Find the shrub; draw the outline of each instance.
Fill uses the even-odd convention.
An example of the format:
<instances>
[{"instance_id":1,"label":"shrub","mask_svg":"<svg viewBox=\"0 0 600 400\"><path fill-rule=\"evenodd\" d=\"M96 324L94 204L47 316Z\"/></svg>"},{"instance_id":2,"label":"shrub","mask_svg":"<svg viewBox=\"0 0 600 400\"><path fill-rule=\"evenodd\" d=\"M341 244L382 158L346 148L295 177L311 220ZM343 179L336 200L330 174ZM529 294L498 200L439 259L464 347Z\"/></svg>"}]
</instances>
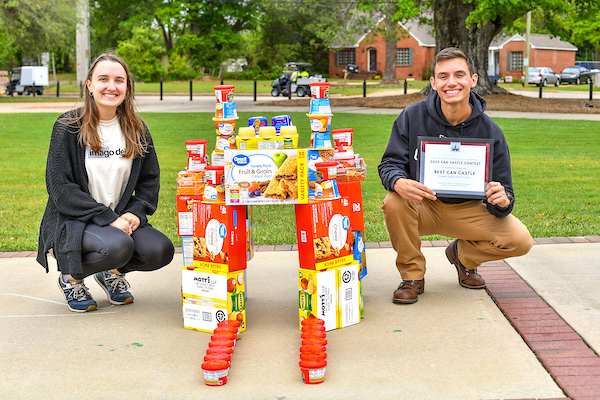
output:
<instances>
[{"instance_id":1,"label":"shrub","mask_svg":"<svg viewBox=\"0 0 600 400\"><path fill-rule=\"evenodd\" d=\"M156 82L167 75L166 68L161 64L160 60L161 56L165 54L164 48L159 43L161 43L158 32L148 27L140 27L132 29L133 36L127 40L119 42L115 53L120 56L127 64L135 78L140 81L147 82Z\"/></svg>"}]
</instances>

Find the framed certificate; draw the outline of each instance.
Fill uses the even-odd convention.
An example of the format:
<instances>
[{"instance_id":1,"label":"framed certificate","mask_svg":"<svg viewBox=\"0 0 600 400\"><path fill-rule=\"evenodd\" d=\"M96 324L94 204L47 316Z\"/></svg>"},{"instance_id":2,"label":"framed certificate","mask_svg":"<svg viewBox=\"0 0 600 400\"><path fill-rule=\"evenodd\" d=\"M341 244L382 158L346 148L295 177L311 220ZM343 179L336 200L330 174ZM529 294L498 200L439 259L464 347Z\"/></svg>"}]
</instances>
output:
<instances>
[{"instance_id":1,"label":"framed certificate","mask_svg":"<svg viewBox=\"0 0 600 400\"><path fill-rule=\"evenodd\" d=\"M485 199L485 189L492 175L492 164L490 160L492 154L494 139L478 139L470 138L464 141L456 138L418 137L418 152L417 175L419 182L435 191L438 196L445 197L453 197L477 199Z\"/></svg>"}]
</instances>

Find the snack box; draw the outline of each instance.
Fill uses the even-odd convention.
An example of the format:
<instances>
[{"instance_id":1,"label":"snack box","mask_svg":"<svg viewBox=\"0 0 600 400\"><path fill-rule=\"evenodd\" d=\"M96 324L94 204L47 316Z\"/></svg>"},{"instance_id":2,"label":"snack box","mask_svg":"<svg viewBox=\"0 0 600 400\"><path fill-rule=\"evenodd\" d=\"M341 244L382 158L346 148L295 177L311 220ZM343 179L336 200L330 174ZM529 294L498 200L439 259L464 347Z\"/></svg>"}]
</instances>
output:
<instances>
[{"instance_id":1,"label":"snack box","mask_svg":"<svg viewBox=\"0 0 600 400\"><path fill-rule=\"evenodd\" d=\"M240 311L236 311L221 304L206 302L198 298L182 296L182 307L184 323L184 328L194 330L212 333L219 322L229 319L235 319L241 322L240 331L245 331L246 327L246 314L245 309Z\"/></svg>"},{"instance_id":2,"label":"snack box","mask_svg":"<svg viewBox=\"0 0 600 400\"><path fill-rule=\"evenodd\" d=\"M193 202L193 214L194 232L193 263L194 267L221 272L230 272L245 269L247 263L246 216L246 210L244 206L226 206L222 204L207 204L199 202Z\"/></svg>"},{"instance_id":3,"label":"snack box","mask_svg":"<svg viewBox=\"0 0 600 400\"><path fill-rule=\"evenodd\" d=\"M365 247L364 236L364 232L358 231L352 231L353 241L353 255L354 259L359 265L359 279L363 279L367 274L367 267Z\"/></svg>"},{"instance_id":4,"label":"snack box","mask_svg":"<svg viewBox=\"0 0 600 400\"><path fill-rule=\"evenodd\" d=\"M192 195L176 194L176 205L178 228L178 236L193 236L193 225L194 221L193 212L193 207L194 203L201 203L203 196L200 194Z\"/></svg>"},{"instance_id":5,"label":"snack box","mask_svg":"<svg viewBox=\"0 0 600 400\"><path fill-rule=\"evenodd\" d=\"M224 155L225 171L225 199L227 205L268 204L303 204L308 203L307 149L280 149L278 150L226 150Z\"/></svg>"},{"instance_id":6,"label":"snack box","mask_svg":"<svg viewBox=\"0 0 600 400\"><path fill-rule=\"evenodd\" d=\"M337 328L343 328L357 324L361 321L361 298L359 271L358 262L353 264L336 268L337 292L338 297L337 306Z\"/></svg>"},{"instance_id":7,"label":"snack box","mask_svg":"<svg viewBox=\"0 0 600 400\"><path fill-rule=\"evenodd\" d=\"M365 229L362 194L361 181L338 181L337 185L340 195L347 197L350 203L350 209L351 213L350 216L352 228L355 231L364 231Z\"/></svg>"},{"instance_id":8,"label":"snack box","mask_svg":"<svg viewBox=\"0 0 600 400\"><path fill-rule=\"evenodd\" d=\"M323 270L337 266L350 264L353 260L349 200L343 197L338 199L320 201L296 205L295 208L298 250L300 268Z\"/></svg>"},{"instance_id":9,"label":"snack box","mask_svg":"<svg viewBox=\"0 0 600 400\"><path fill-rule=\"evenodd\" d=\"M301 324L304 319L313 317L322 319L325 323L325 331L337 329L337 314L336 272L335 269L331 269L323 271L318 271L310 269L304 269L300 268L298 272L299 296L299 328L302 328Z\"/></svg>"},{"instance_id":10,"label":"snack box","mask_svg":"<svg viewBox=\"0 0 600 400\"><path fill-rule=\"evenodd\" d=\"M204 177L205 173L204 170L191 171L189 170L183 170L178 173L176 180L177 180L177 194L186 195L200 195L204 192L205 182Z\"/></svg>"},{"instance_id":11,"label":"snack box","mask_svg":"<svg viewBox=\"0 0 600 400\"><path fill-rule=\"evenodd\" d=\"M254 230L252 225L253 215L253 209L251 205L245 206L246 210L246 249L247 261L249 261L253 258L254 254Z\"/></svg>"},{"instance_id":12,"label":"snack box","mask_svg":"<svg viewBox=\"0 0 600 400\"><path fill-rule=\"evenodd\" d=\"M189 265L193 263L193 236L184 236L180 239L182 239L182 247L183 265Z\"/></svg>"}]
</instances>

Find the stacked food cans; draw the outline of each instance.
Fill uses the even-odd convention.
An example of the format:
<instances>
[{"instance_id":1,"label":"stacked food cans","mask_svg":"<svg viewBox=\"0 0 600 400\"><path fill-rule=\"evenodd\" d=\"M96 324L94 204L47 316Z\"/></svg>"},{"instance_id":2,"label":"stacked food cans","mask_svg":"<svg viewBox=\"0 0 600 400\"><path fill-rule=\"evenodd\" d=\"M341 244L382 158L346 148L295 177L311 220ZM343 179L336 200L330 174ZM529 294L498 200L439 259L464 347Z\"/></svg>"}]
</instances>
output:
<instances>
[{"instance_id":1,"label":"stacked food cans","mask_svg":"<svg viewBox=\"0 0 600 400\"><path fill-rule=\"evenodd\" d=\"M235 103L233 99L234 89L234 85L219 85L214 87L217 102L213 119L216 130L216 145L211 157L212 165L224 165L223 158L224 151L228 149L236 149L235 132L236 124L239 117L238 116Z\"/></svg>"},{"instance_id":2,"label":"stacked food cans","mask_svg":"<svg viewBox=\"0 0 600 400\"><path fill-rule=\"evenodd\" d=\"M220 322L214 331L208 346L207 352L202 365L203 372L206 385L211 386L224 386L227 382L232 354L239 335L240 322L235 320L225 320Z\"/></svg>"},{"instance_id":3,"label":"stacked food cans","mask_svg":"<svg viewBox=\"0 0 600 400\"><path fill-rule=\"evenodd\" d=\"M329 91L330 83L326 82L314 82L310 84L311 90L311 96L310 111L307 115L309 119L311 131L310 149L332 149L331 136L331 124L332 116L329 95Z\"/></svg>"},{"instance_id":4,"label":"stacked food cans","mask_svg":"<svg viewBox=\"0 0 600 400\"><path fill-rule=\"evenodd\" d=\"M301 335L302 339L302 345L300 348L300 360L299 364L301 371L303 382L307 384L318 384L324 381L327 362L326 344L327 344L324 321L318 318L308 318L301 321L302 331Z\"/></svg>"}]
</instances>

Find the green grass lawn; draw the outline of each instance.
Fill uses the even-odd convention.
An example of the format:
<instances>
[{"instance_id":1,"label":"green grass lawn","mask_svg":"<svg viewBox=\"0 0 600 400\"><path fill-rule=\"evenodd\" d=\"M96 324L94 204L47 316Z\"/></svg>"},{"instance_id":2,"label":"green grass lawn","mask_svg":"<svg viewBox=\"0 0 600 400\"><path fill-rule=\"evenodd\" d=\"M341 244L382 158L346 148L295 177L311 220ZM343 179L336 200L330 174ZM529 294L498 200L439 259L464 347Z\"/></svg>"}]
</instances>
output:
<instances>
[{"instance_id":1,"label":"green grass lawn","mask_svg":"<svg viewBox=\"0 0 600 400\"><path fill-rule=\"evenodd\" d=\"M595 235L600 233L600 204L597 193L597 183L600 172L600 144L596 136L600 129L600 122L515 119L495 119L506 135L511 151L514 184L517 200L514 212L529 228L534 237ZM47 199L44 174L47 151L52 127L58 114L0 114L0 145L4 151L0 163L0 251L36 250L39 224ZM150 127L156 145L162 173L159 210L150 219L154 226L163 231L180 247L180 241L176 233L176 214L175 209L176 173L185 167L187 158L185 139L208 139L211 149L216 137L211 113L144 113L143 117ZM367 178L363 183L363 194L367 241L389 241L380 208L385 192L381 185L377 172L377 166L384 151L395 115L346 114L336 113L332 124L334 128L354 128L355 150L365 158L368 166ZM255 243L259 245L296 243L293 206L254 206ZM300 147L308 146L310 130L306 113L291 113L292 118L301 135ZM240 122L253 115L240 111ZM270 118L275 113L263 113Z\"/></svg>"}]
</instances>

